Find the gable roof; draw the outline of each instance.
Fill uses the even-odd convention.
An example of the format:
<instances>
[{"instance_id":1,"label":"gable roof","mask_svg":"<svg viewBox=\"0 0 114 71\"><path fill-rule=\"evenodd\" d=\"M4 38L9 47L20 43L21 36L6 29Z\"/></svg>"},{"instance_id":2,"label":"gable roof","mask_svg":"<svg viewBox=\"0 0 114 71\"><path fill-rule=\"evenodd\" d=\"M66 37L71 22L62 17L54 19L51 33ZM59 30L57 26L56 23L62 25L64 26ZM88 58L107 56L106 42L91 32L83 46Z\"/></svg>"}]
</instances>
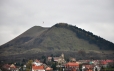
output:
<instances>
[{"instance_id":1,"label":"gable roof","mask_svg":"<svg viewBox=\"0 0 114 71\"><path fill-rule=\"evenodd\" d=\"M54 70L52 68L48 67L47 66L46 70Z\"/></svg>"},{"instance_id":2,"label":"gable roof","mask_svg":"<svg viewBox=\"0 0 114 71\"><path fill-rule=\"evenodd\" d=\"M32 69L35 70L44 70L44 67L42 66L32 66Z\"/></svg>"},{"instance_id":3,"label":"gable roof","mask_svg":"<svg viewBox=\"0 0 114 71\"><path fill-rule=\"evenodd\" d=\"M102 63L100 64L106 65L107 63L105 60L100 62Z\"/></svg>"},{"instance_id":4,"label":"gable roof","mask_svg":"<svg viewBox=\"0 0 114 71\"><path fill-rule=\"evenodd\" d=\"M10 65L9 64L5 64L4 66L3 64L3 68L7 68L6 69L10 68Z\"/></svg>"},{"instance_id":5,"label":"gable roof","mask_svg":"<svg viewBox=\"0 0 114 71\"><path fill-rule=\"evenodd\" d=\"M59 57L53 57L55 62L56 61L57 61L61 58ZM49 57L48 56L48 60L51 60L53 58L51 57Z\"/></svg>"},{"instance_id":6,"label":"gable roof","mask_svg":"<svg viewBox=\"0 0 114 71\"><path fill-rule=\"evenodd\" d=\"M68 63L64 65L66 66L79 66L79 63L73 62L68 62Z\"/></svg>"},{"instance_id":7,"label":"gable roof","mask_svg":"<svg viewBox=\"0 0 114 71\"><path fill-rule=\"evenodd\" d=\"M10 66L11 68L15 68L17 67L13 64L11 64Z\"/></svg>"}]
</instances>

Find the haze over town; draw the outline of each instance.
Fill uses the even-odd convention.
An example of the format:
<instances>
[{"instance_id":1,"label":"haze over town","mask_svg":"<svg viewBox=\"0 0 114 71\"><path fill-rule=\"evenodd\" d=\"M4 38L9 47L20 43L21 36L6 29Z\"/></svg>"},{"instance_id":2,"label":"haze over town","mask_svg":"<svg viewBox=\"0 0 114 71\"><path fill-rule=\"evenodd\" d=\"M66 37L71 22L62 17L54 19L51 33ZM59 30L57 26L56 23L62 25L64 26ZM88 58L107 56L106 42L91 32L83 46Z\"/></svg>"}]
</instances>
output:
<instances>
[{"instance_id":1,"label":"haze over town","mask_svg":"<svg viewBox=\"0 0 114 71\"><path fill-rule=\"evenodd\" d=\"M0 0L0 37L1 37L0 41L0 45L1 45L7 42L16 37L30 28L36 25L39 26L46 27L50 27L59 22L64 22L69 24L76 25L76 26L91 32L94 34L99 36L114 43L114 22L114 1L112 0L97 0L93 1L89 0L61 0L23 0Z\"/></svg>"}]
</instances>

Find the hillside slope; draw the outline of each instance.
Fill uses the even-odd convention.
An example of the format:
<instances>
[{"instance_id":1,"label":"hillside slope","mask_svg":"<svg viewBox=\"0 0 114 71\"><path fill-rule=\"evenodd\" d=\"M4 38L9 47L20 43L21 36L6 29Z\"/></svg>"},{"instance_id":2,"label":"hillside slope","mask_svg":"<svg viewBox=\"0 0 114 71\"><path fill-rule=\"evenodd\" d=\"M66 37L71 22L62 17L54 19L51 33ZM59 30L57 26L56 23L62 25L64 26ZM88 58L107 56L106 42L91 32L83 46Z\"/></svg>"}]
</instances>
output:
<instances>
[{"instance_id":1,"label":"hillside slope","mask_svg":"<svg viewBox=\"0 0 114 71\"><path fill-rule=\"evenodd\" d=\"M24 49L21 47L22 45L27 43L28 42L32 40L36 37L40 36L43 32L47 30L47 28L44 28L39 26L35 26L31 28L26 31L12 40L5 44L0 46L1 51L0 49L1 56L8 55L12 55L13 53L13 55L17 54L21 54L19 53L26 51L24 50L28 50L26 49L28 48Z\"/></svg>"},{"instance_id":2,"label":"hillside slope","mask_svg":"<svg viewBox=\"0 0 114 71\"><path fill-rule=\"evenodd\" d=\"M45 28L37 26L35 26L31 28L22 34L11 41L1 46L0 45L1 50L0 51L1 55L0 56L4 56L20 54L34 54L40 52L59 51L75 51L84 50L88 52L89 51L100 52L102 50L114 50L114 45L113 43L106 40L91 33L81 29L75 26L69 25L65 23L58 23L60 24L56 24L50 28Z\"/></svg>"}]
</instances>

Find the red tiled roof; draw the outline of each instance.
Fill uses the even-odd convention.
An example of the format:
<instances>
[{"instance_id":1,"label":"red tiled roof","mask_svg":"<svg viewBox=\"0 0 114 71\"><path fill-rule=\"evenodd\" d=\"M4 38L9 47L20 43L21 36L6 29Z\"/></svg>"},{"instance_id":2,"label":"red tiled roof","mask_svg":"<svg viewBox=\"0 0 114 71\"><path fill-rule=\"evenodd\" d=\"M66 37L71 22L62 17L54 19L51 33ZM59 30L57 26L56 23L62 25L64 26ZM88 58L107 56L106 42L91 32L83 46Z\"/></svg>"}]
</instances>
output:
<instances>
[{"instance_id":1,"label":"red tiled roof","mask_svg":"<svg viewBox=\"0 0 114 71\"><path fill-rule=\"evenodd\" d=\"M101 61L101 65L102 63L104 65L108 63L105 61Z\"/></svg>"},{"instance_id":2,"label":"red tiled roof","mask_svg":"<svg viewBox=\"0 0 114 71\"><path fill-rule=\"evenodd\" d=\"M44 67L42 66L32 66L32 69L35 70L44 70Z\"/></svg>"},{"instance_id":3,"label":"red tiled roof","mask_svg":"<svg viewBox=\"0 0 114 71\"><path fill-rule=\"evenodd\" d=\"M91 65L85 65L86 68L93 68L95 66Z\"/></svg>"},{"instance_id":4,"label":"red tiled roof","mask_svg":"<svg viewBox=\"0 0 114 71\"><path fill-rule=\"evenodd\" d=\"M11 64L5 64L4 66L3 64L3 68L7 69L11 68L12 69L16 69L16 66L13 64L9 65Z\"/></svg>"},{"instance_id":5,"label":"red tiled roof","mask_svg":"<svg viewBox=\"0 0 114 71\"><path fill-rule=\"evenodd\" d=\"M10 65L9 64L5 64L4 66L3 64L3 68L10 68Z\"/></svg>"},{"instance_id":6,"label":"red tiled roof","mask_svg":"<svg viewBox=\"0 0 114 71\"><path fill-rule=\"evenodd\" d=\"M48 67L47 66L46 70L52 70L52 68Z\"/></svg>"},{"instance_id":7,"label":"red tiled roof","mask_svg":"<svg viewBox=\"0 0 114 71\"><path fill-rule=\"evenodd\" d=\"M66 66L79 66L79 64L74 62L70 62L66 64L64 65Z\"/></svg>"},{"instance_id":8,"label":"red tiled roof","mask_svg":"<svg viewBox=\"0 0 114 71\"><path fill-rule=\"evenodd\" d=\"M106 62L113 62L113 60L106 60Z\"/></svg>"}]
</instances>

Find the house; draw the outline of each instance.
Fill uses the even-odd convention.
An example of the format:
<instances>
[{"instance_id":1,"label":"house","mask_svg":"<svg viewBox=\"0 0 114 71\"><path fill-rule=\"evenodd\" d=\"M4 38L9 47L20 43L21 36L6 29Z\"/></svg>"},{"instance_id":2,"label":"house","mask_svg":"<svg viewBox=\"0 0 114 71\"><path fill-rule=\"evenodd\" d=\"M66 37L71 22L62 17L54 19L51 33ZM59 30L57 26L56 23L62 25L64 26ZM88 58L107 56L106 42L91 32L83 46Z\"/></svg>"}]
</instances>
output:
<instances>
[{"instance_id":1,"label":"house","mask_svg":"<svg viewBox=\"0 0 114 71\"><path fill-rule=\"evenodd\" d=\"M32 64L32 71L45 71L43 64L44 63L42 63L38 60L36 59Z\"/></svg>"},{"instance_id":2,"label":"house","mask_svg":"<svg viewBox=\"0 0 114 71\"><path fill-rule=\"evenodd\" d=\"M106 68L108 63L107 62L106 60L102 60L101 59L100 64L103 68Z\"/></svg>"},{"instance_id":3,"label":"house","mask_svg":"<svg viewBox=\"0 0 114 71\"><path fill-rule=\"evenodd\" d=\"M45 71L43 66L38 66L32 65L32 71Z\"/></svg>"},{"instance_id":4,"label":"house","mask_svg":"<svg viewBox=\"0 0 114 71\"><path fill-rule=\"evenodd\" d=\"M58 61L60 57L52 57L48 57L48 61L52 61L52 58L53 58L55 62L59 62Z\"/></svg>"},{"instance_id":5,"label":"house","mask_svg":"<svg viewBox=\"0 0 114 71\"><path fill-rule=\"evenodd\" d=\"M26 70L26 65L23 65L23 70Z\"/></svg>"},{"instance_id":6,"label":"house","mask_svg":"<svg viewBox=\"0 0 114 71\"><path fill-rule=\"evenodd\" d=\"M5 64L3 67L4 69L12 71L19 71L19 69L13 64L9 65L11 64Z\"/></svg>"},{"instance_id":7,"label":"house","mask_svg":"<svg viewBox=\"0 0 114 71\"><path fill-rule=\"evenodd\" d=\"M3 67L5 70L10 70L10 65L8 64L4 64Z\"/></svg>"},{"instance_id":8,"label":"house","mask_svg":"<svg viewBox=\"0 0 114 71\"><path fill-rule=\"evenodd\" d=\"M101 67L105 68L109 67L113 67L114 61L112 60L106 59L108 60L100 60L100 63Z\"/></svg>"},{"instance_id":9,"label":"house","mask_svg":"<svg viewBox=\"0 0 114 71\"><path fill-rule=\"evenodd\" d=\"M96 61L90 61L90 59L88 63L82 63L81 66L82 64L81 70L84 71L100 71L101 69L101 65L100 67L99 62L97 65ZM95 63L95 64L94 65L94 63Z\"/></svg>"},{"instance_id":10,"label":"house","mask_svg":"<svg viewBox=\"0 0 114 71\"><path fill-rule=\"evenodd\" d=\"M114 60L111 60L108 59L106 60L107 64L108 67L113 67L114 65Z\"/></svg>"},{"instance_id":11,"label":"house","mask_svg":"<svg viewBox=\"0 0 114 71\"><path fill-rule=\"evenodd\" d=\"M46 71L53 71L53 69L49 67L48 68L47 66Z\"/></svg>"},{"instance_id":12,"label":"house","mask_svg":"<svg viewBox=\"0 0 114 71\"><path fill-rule=\"evenodd\" d=\"M101 69L102 68L98 65L94 66L94 69L92 70L96 71L100 71Z\"/></svg>"},{"instance_id":13,"label":"house","mask_svg":"<svg viewBox=\"0 0 114 71\"><path fill-rule=\"evenodd\" d=\"M79 69L79 63L75 62L69 62L65 64L64 67L65 67L64 71L78 71Z\"/></svg>"},{"instance_id":14,"label":"house","mask_svg":"<svg viewBox=\"0 0 114 71\"><path fill-rule=\"evenodd\" d=\"M94 65L86 64L82 64L82 71L93 71L94 69Z\"/></svg>"},{"instance_id":15,"label":"house","mask_svg":"<svg viewBox=\"0 0 114 71\"><path fill-rule=\"evenodd\" d=\"M55 62L58 62L58 64L62 64L66 63L66 62L64 58L64 54L62 53L60 57L52 57L48 57L48 61L52 61L52 58L53 58Z\"/></svg>"},{"instance_id":16,"label":"house","mask_svg":"<svg viewBox=\"0 0 114 71\"><path fill-rule=\"evenodd\" d=\"M45 64L41 63L40 61L36 59L32 64L32 71L53 71L53 69L49 67Z\"/></svg>"},{"instance_id":17,"label":"house","mask_svg":"<svg viewBox=\"0 0 114 71\"><path fill-rule=\"evenodd\" d=\"M76 59L74 58L70 58L70 62L76 62Z\"/></svg>"}]
</instances>

